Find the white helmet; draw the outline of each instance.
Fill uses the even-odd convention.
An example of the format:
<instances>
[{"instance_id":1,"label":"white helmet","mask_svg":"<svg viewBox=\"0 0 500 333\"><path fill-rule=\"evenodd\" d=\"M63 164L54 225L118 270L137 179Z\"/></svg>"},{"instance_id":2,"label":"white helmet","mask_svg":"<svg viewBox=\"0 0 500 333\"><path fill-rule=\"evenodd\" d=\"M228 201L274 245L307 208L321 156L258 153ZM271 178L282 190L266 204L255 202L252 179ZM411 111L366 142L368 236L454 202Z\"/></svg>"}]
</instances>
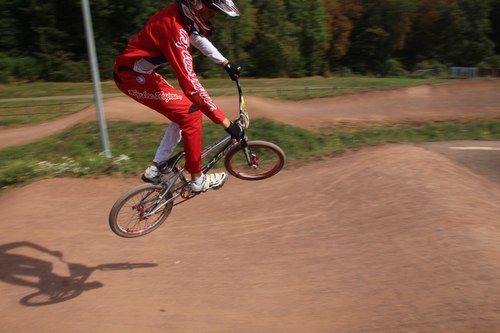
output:
<instances>
[{"instance_id":1,"label":"white helmet","mask_svg":"<svg viewBox=\"0 0 500 333\"><path fill-rule=\"evenodd\" d=\"M211 21L205 22L201 17L200 13L203 9L207 9L219 12L223 12L232 17L237 17L242 15L234 4L232 0L177 0L177 2L184 15L189 19L195 29L204 37L211 34L215 28L215 26Z\"/></svg>"}]
</instances>

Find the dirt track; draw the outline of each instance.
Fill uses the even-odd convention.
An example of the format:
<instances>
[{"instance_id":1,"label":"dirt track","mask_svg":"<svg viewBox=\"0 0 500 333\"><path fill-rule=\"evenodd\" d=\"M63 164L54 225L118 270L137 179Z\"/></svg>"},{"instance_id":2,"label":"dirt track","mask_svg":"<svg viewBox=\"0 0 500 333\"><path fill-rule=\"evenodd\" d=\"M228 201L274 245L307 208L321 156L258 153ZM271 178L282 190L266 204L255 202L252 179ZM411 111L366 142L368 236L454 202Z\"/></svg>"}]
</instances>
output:
<instances>
[{"instance_id":1,"label":"dirt track","mask_svg":"<svg viewBox=\"0 0 500 333\"><path fill-rule=\"evenodd\" d=\"M132 240L118 238L107 227L107 215L112 204L121 193L141 182L136 179L101 178L88 180L58 179L41 181L2 196L0 202L4 231L0 245L0 290L1 327L3 332L385 332L500 332L500 222L500 186L437 153L412 145L389 145L361 150L294 170L283 171L275 177L261 182L246 182L231 178L222 190L204 194L175 208L166 223L150 235ZM329 99L330 105L319 108L326 99L307 104L318 105L305 113L322 124L343 119L351 122L413 120L462 117L498 117L500 109L497 102L499 80L486 83L475 82L468 88L456 83ZM270 109L274 113L261 115L292 123L303 117L302 126L313 128L304 118L306 103L271 102L272 108L266 107L263 100L247 101L252 116ZM52 295L53 299L36 297L43 292ZM419 97L412 103L407 102L412 94Z\"/></svg>"},{"instance_id":2,"label":"dirt track","mask_svg":"<svg viewBox=\"0 0 500 333\"><path fill-rule=\"evenodd\" d=\"M500 88L500 80L456 82L428 85L342 96L333 98L324 98L294 102L267 99L250 96L244 97L252 118L267 118L292 125L309 129L333 126L355 126L368 123L372 126L411 121L436 121L454 119L500 118L498 95ZM0 149L14 145L26 144L70 128L78 123L96 120L96 110L92 107L76 114L39 125L13 129L0 130ZM108 98L103 105L107 121L121 120L138 121L168 122L166 118L127 97ZM218 106L231 118L238 118L237 96L221 96L214 98Z\"/></svg>"}]
</instances>

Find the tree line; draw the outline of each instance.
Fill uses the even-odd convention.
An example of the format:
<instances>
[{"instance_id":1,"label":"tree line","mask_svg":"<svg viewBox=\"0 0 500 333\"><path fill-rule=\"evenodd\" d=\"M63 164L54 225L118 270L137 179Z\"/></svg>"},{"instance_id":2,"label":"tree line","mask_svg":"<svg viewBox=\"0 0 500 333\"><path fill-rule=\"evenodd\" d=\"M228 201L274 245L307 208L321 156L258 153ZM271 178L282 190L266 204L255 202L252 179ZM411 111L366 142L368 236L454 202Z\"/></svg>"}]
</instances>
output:
<instances>
[{"instance_id":1,"label":"tree line","mask_svg":"<svg viewBox=\"0 0 500 333\"><path fill-rule=\"evenodd\" d=\"M234 19L219 13L216 19L216 31L210 39L229 60L242 66L244 75L250 77L299 77L321 75L347 75L353 72L365 75L398 76L420 69L433 69L438 73L446 70L448 66L474 66L500 68L500 0L234 0L244 16ZM90 81L90 74L81 6L80 1L54 0L0 0L0 82L23 81ZM111 79L114 60L130 40L145 24L151 15L174 1L154 0L90 0L90 4L101 79ZM226 73L204 56L195 57L197 72L204 77L219 77ZM162 66L161 73L167 76L173 75L168 66Z\"/></svg>"}]
</instances>

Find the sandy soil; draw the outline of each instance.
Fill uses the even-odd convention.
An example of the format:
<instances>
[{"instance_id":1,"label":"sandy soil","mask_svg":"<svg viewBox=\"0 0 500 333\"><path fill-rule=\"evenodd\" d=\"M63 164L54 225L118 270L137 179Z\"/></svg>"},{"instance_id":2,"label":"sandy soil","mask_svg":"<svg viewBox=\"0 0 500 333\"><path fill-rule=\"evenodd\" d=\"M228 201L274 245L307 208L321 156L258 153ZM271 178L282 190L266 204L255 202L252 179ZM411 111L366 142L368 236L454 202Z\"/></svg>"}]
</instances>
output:
<instances>
[{"instance_id":1,"label":"sandy soil","mask_svg":"<svg viewBox=\"0 0 500 333\"><path fill-rule=\"evenodd\" d=\"M500 204L500 185L437 153L416 146L395 144L355 151L293 170L286 170L271 179L259 182L247 182L231 178L221 191L212 191L175 207L167 222L152 234L136 239L122 239L112 234L107 223L108 210L122 193L141 182L130 178L62 179L44 180L0 196L0 206L3 231L0 244L0 303L2 332L318 332L500 332ZM340 121L359 122L498 117L500 109L497 100L500 81L476 81L467 86L459 83L426 86L295 103L249 98L247 102L252 116L263 116L312 129ZM134 103L120 98L106 102L107 119L158 120L152 111L143 110ZM81 121L92 120L92 114L86 111L74 117ZM36 133L33 129L19 136L20 140L32 140L27 133ZM13 139L6 144L20 144ZM5 131L0 142L5 143Z\"/></svg>"}]
</instances>

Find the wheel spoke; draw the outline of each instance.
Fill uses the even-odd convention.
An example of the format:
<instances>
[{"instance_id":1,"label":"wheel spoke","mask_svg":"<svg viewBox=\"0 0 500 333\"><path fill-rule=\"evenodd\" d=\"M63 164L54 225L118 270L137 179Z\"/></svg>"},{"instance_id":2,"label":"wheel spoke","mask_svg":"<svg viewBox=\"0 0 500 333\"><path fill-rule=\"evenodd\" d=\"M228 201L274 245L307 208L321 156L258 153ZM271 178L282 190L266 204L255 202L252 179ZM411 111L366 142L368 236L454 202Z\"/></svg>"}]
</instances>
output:
<instances>
[{"instance_id":1,"label":"wheel spoke","mask_svg":"<svg viewBox=\"0 0 500 333\"><path fill-rule=\"evenodd\" d=\"M158 185L144 184L126 193L117 201L110 214L110 225L112 230L118 235L124 237L136 237L144 235L158 228L169 215L173 205L173 202L166 204L154 214L150 215L150 212L154 211L159 205L165 202L168 198L161 199L162 187Z\"/></svg>"}]
</instances>

